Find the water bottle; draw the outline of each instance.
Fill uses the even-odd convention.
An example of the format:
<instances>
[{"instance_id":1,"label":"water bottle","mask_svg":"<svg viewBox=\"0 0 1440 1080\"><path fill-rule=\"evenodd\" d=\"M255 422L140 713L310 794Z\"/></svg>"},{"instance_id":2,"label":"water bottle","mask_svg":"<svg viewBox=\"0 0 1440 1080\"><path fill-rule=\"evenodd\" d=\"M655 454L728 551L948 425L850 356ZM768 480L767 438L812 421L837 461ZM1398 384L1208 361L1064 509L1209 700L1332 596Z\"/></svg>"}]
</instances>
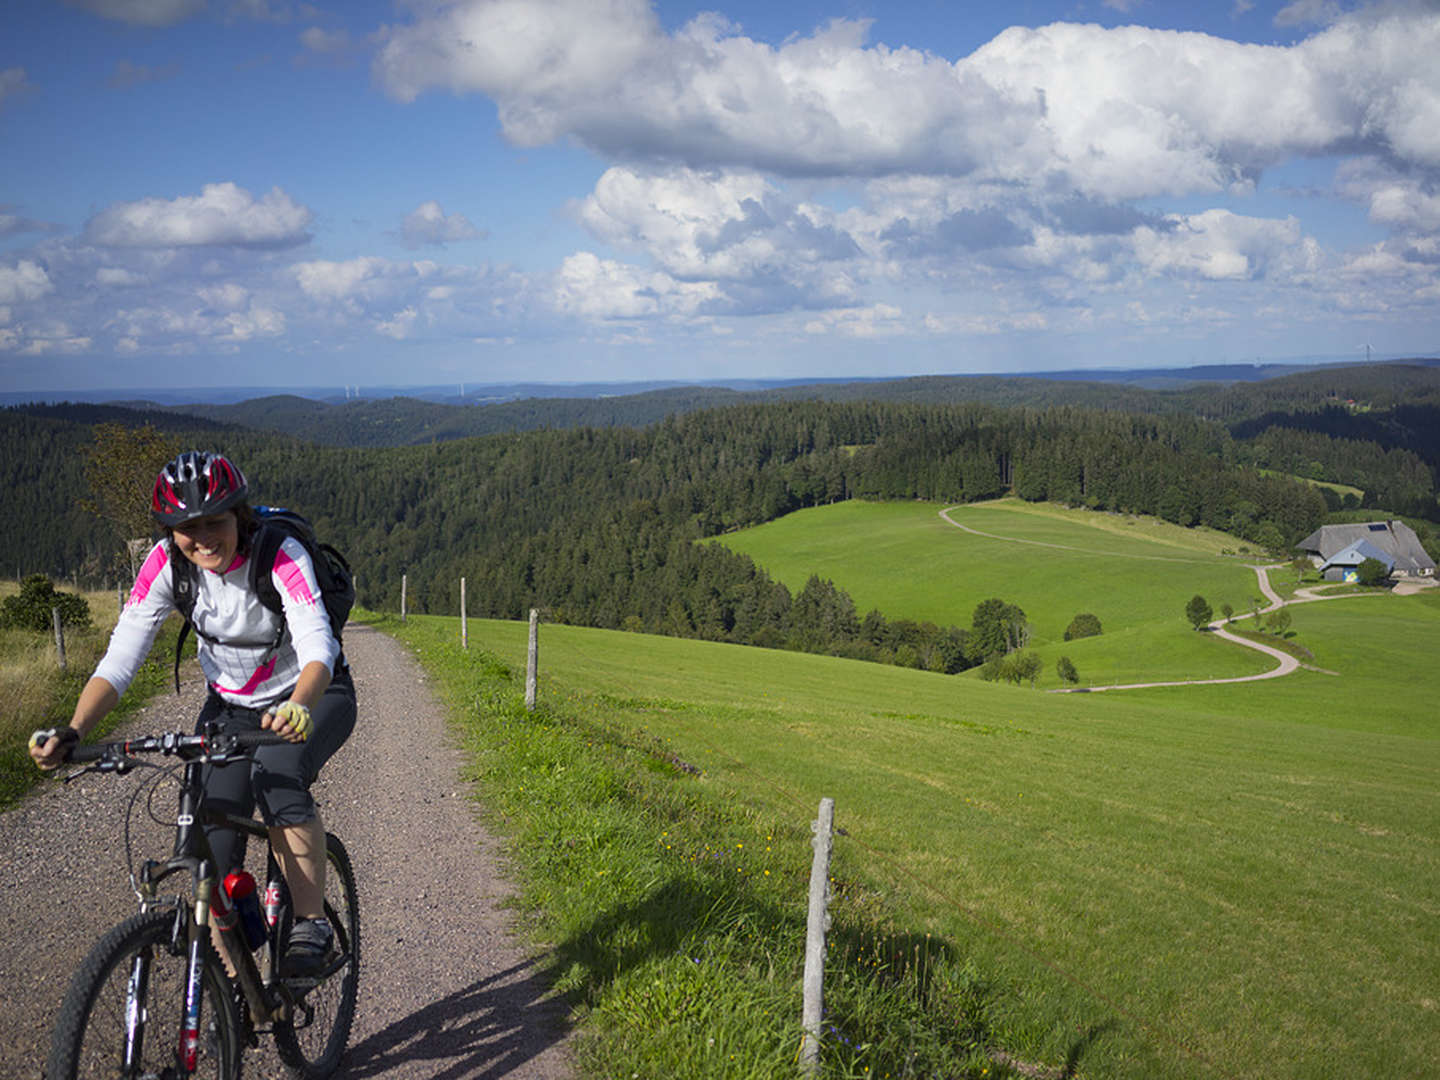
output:
<instances>
[{"instance_id":1,"label":"water bottle","mask_svg":"<svg viewBox=\"0 0 1440 1080\"><path fill-rule=\"evenodd\" d=\"M255 879L249 872L242 869L229 873L224 880L225 892L233 904L239 916L245 939L252 950L257 948L267 940L267 934L260 906Z\"/></svg>"}]
</instances>

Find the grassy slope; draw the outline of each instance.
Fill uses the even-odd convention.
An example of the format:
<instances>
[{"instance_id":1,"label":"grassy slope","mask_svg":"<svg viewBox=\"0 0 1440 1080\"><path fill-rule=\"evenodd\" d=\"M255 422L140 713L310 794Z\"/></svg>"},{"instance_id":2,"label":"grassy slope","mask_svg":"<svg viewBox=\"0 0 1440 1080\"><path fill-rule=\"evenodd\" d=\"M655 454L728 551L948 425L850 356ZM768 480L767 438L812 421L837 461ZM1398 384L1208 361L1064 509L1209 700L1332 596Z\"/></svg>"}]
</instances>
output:
<instances>
[{"instance_id":1,"label":"grassy slope","mask_svg":"<svg viewBox=\"0 0 1440 1080\"><path fill-rule=\"evenodd\" d=\"M18 630L0 630L0 809L12 803L43 778L28 757L26 745L33 729L67 723L85 682L103 654L118 614L118 599L113 591L85 592L93 625L87 630L70 629L66 634L67 672L58 671L53 633ZM101 725L101 732L107 731L167 684L178 625L172 621L159 634L151 654L115 712ZM0 583L0 596L14 595L19 589L12 581Z\"/></svg>"},{"instance_id":2,"label":"grassy slope","mask_svg":"<svg viewBox=\"0 0 1440 1080\"><path fill-rule=\"evenodd\" d=\"M1185 603L1197 593L1205 596L1218 613L1223 602L1245 612L1260 595L1253 571L1242 561L1219 553L1237 541L1210 530L1188 530L1149 519L1074 511L1007 500L958 508L951 516L978 531L1029 542L974 536L942 520L938 504L852 502L796 513L763 526L724 536L722 543L749 556L796 591L813 572L849 591L861 613L876 607L887 615L968 627L976 604L996 595L1025 609L1035 632L1031 643L1046 661L1044 685L1058 685L1053 663L1061 654L1071 656L1086 684L1255 674L1274 665L1265 658L1194 633L1183 617ZM1097 614L1106 632L1099 638L1064 643L1063 634L1071 619L1080 611Z\"/></svg>"},{"instance_id":3,"label":"grassy slope","mask_svg":"<svg viewBox=\"0 0 1440 1080\"><path fill-rule=\"evenodd\" d=\"M1440 642L1440 603L1419 597L1345 601L1302 609L1306 639L1333 676L1309 672L1266 685L1141 691L1117 696L1061 696L818 657L548 626L542 644L546 696L590 711L613 729L659 738L702 767L714 794L802 821L822 794L836 796L846 861L912 905L915 923L973 951L1004 986L1026 988L1004 1000L1004 1026L1029 1054L1054 1062L1081 1047L1083 1072L1104 1077L1422 1075L1440 1052L1431 959L1439 953L1440 732L1428 706L1440 684L1426 658ZM524 626L487 622L471 629L476 639L515 663L523 656Z\"/></svg>"}]
</instances>

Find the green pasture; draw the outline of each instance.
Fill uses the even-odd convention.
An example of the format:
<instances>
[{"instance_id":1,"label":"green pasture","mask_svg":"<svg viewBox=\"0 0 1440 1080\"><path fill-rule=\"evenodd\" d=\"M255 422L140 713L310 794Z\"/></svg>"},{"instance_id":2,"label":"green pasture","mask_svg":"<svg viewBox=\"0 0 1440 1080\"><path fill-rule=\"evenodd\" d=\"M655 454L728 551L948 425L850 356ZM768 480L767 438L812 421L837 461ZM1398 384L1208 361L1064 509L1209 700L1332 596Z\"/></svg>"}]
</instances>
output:
<instances>
[{"instance_id":1,"label":"green pasture","mask_svg":"<svg viewBox=\"0 0 1440 1080\"><path fill-rule=\"evenodd\" d=\"M1294 624L1323 669L1256 684L1066 695L824 657L559 626L541 628L541 701L631 741L664 746L704 775L676 780L717 800L804 825L823 795L837 800L837 878L845 895L870 890L905 912L915 934L929 933L970 955L997 995L994 1018L1008 1049L1053 1067L1074 1060L1077 1076L1146 1078L1421 1076L1440 1055L1440 724L1433 706L1440 684L1432 658L1440 641L1440 601L1386 596L1297 605ZM471 622L471 640L523 670L526 627L517 623Z\"/></svg>"},{"instance_id":2,"label":"green pasture","mask_svg":"<svg viewBox=\"0 0 1440 1080\"><path fill-rule=\"evenodd\" d=\"M1247 612L1261 596L1254 571L1244 560L1219 554L1239 542L1213 530L1185 529L1156 520L1002 501L953 508L951 518L989 536L969 534L940 517L941 504L849 502L803 511L715 541L749 556L795 592L814 574L830 579L853 596L859 614L876 608L886 615L968 627L977 603L994 596L1023 607L1033 628L1032 644L1045 660L1047 685L1057 685L1053 663L1061 655L1070 655L1086 685L1256 674L1272 665L1259 654L1221 646L1194 632L1183 616L1186 602L1197 593L1208 598L1218 617L1223 603ZM1081 611L1098 615L1105 632L1100 638L1064 643L1065 627Z\"/></svg>"},{"instance_id":3,"label":"green pasture","mask_svg":"<svg viewBox=\"0 0 1440 1080\"><path fill-rule=\"evenodd\" d=\"M1298 481L1317 488L1327 488L1342 496L1349 494L1354 496L1358 500L1363 499L1364 491L1356 487L1336 482L1323 481L1270 469L1259 469L1258 472L1262 475L1274 477L1282 477Z\"/></svg>"}]
</instances>

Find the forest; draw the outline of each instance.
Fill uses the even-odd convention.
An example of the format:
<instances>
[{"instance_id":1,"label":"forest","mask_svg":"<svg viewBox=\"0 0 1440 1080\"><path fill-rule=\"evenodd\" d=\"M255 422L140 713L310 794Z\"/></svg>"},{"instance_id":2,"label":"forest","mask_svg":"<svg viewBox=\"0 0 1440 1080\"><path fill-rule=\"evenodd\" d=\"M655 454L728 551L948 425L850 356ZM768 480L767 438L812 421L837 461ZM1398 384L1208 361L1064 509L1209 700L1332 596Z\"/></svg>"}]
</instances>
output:
<instances>
[{"instance_id":1,"label":"forest","mask_svg":"<svg viewBox=\"0 0 1440 1080\"><path fill-rule=\"evenodd\" d=\"M1078 404L1013 405L911 399L916 380L861 385L854 400L783 399L676 411L644 425L576 424L395 446L322 446L230 420L105 406L30 406L0 412L4 510L0 517L0 564L20 577L33 572L92 583L114 574L121 538L107 521L86 510L85 460L94 452L96 423L152 424L176 450L193 445L223 450L246 469L257 502L290 506L307 515L357 568L360 604L398 609L403 574L412 611L456 612L463 575L471 615L518 619L537 606L555 621L821 652L957 671L985 660L975 627L939 627L857 612L847 593L816 578L794 595L743 556L697 541L778 518L797 509L848 499L972 502L1007 494L1219 528L1262 550L1283 552L1341 507L1340 496L1292 477L1354 485L1374 512L1435 518L1435 437L1417 420L1440 403L1440 374L1429 367L1330 373L1184 392L1205 400L1179 408L1175 394L1071 383ZM1097 407L1088 403L1112 393L1161 401L1152 409ZM615 416L650 408L652 394L607 406ZM1372 397L1352 397L1369 377ZM1434 545L1433 531L1421 522L1421 538Z\"/></svg>"}]
</instances>

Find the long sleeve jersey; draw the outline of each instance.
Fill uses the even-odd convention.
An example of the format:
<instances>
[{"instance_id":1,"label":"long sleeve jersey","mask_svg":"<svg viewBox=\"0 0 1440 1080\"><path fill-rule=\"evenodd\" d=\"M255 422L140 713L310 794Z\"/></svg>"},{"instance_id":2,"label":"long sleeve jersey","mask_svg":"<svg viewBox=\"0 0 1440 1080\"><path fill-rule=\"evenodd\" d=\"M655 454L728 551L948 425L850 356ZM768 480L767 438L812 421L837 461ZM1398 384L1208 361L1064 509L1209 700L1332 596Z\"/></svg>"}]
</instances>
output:
<instances>
[{"instance_id":1,"label":"long sleeve jersey","mask_svg":"<svg viewBox=\"0 0 1440 1080\"><path fill-rule=\"evenodd\" d=\"M279 549L271 575L285 613L286 631L278 649L273 648L282 623L247 585L247 556L239 554L223 574L199 569L192 621L197 630L199 663L211 688L226 700L243 707L262 708L287 699L306 663L320 660L332 673L341 648L333 635L309 555L296 539L287 536ZM175 607L169 542L161 541L149 552L112 636L107 651L94 672L123 694L146 657L161 626Z\"/></svg>"}]
</instances>

